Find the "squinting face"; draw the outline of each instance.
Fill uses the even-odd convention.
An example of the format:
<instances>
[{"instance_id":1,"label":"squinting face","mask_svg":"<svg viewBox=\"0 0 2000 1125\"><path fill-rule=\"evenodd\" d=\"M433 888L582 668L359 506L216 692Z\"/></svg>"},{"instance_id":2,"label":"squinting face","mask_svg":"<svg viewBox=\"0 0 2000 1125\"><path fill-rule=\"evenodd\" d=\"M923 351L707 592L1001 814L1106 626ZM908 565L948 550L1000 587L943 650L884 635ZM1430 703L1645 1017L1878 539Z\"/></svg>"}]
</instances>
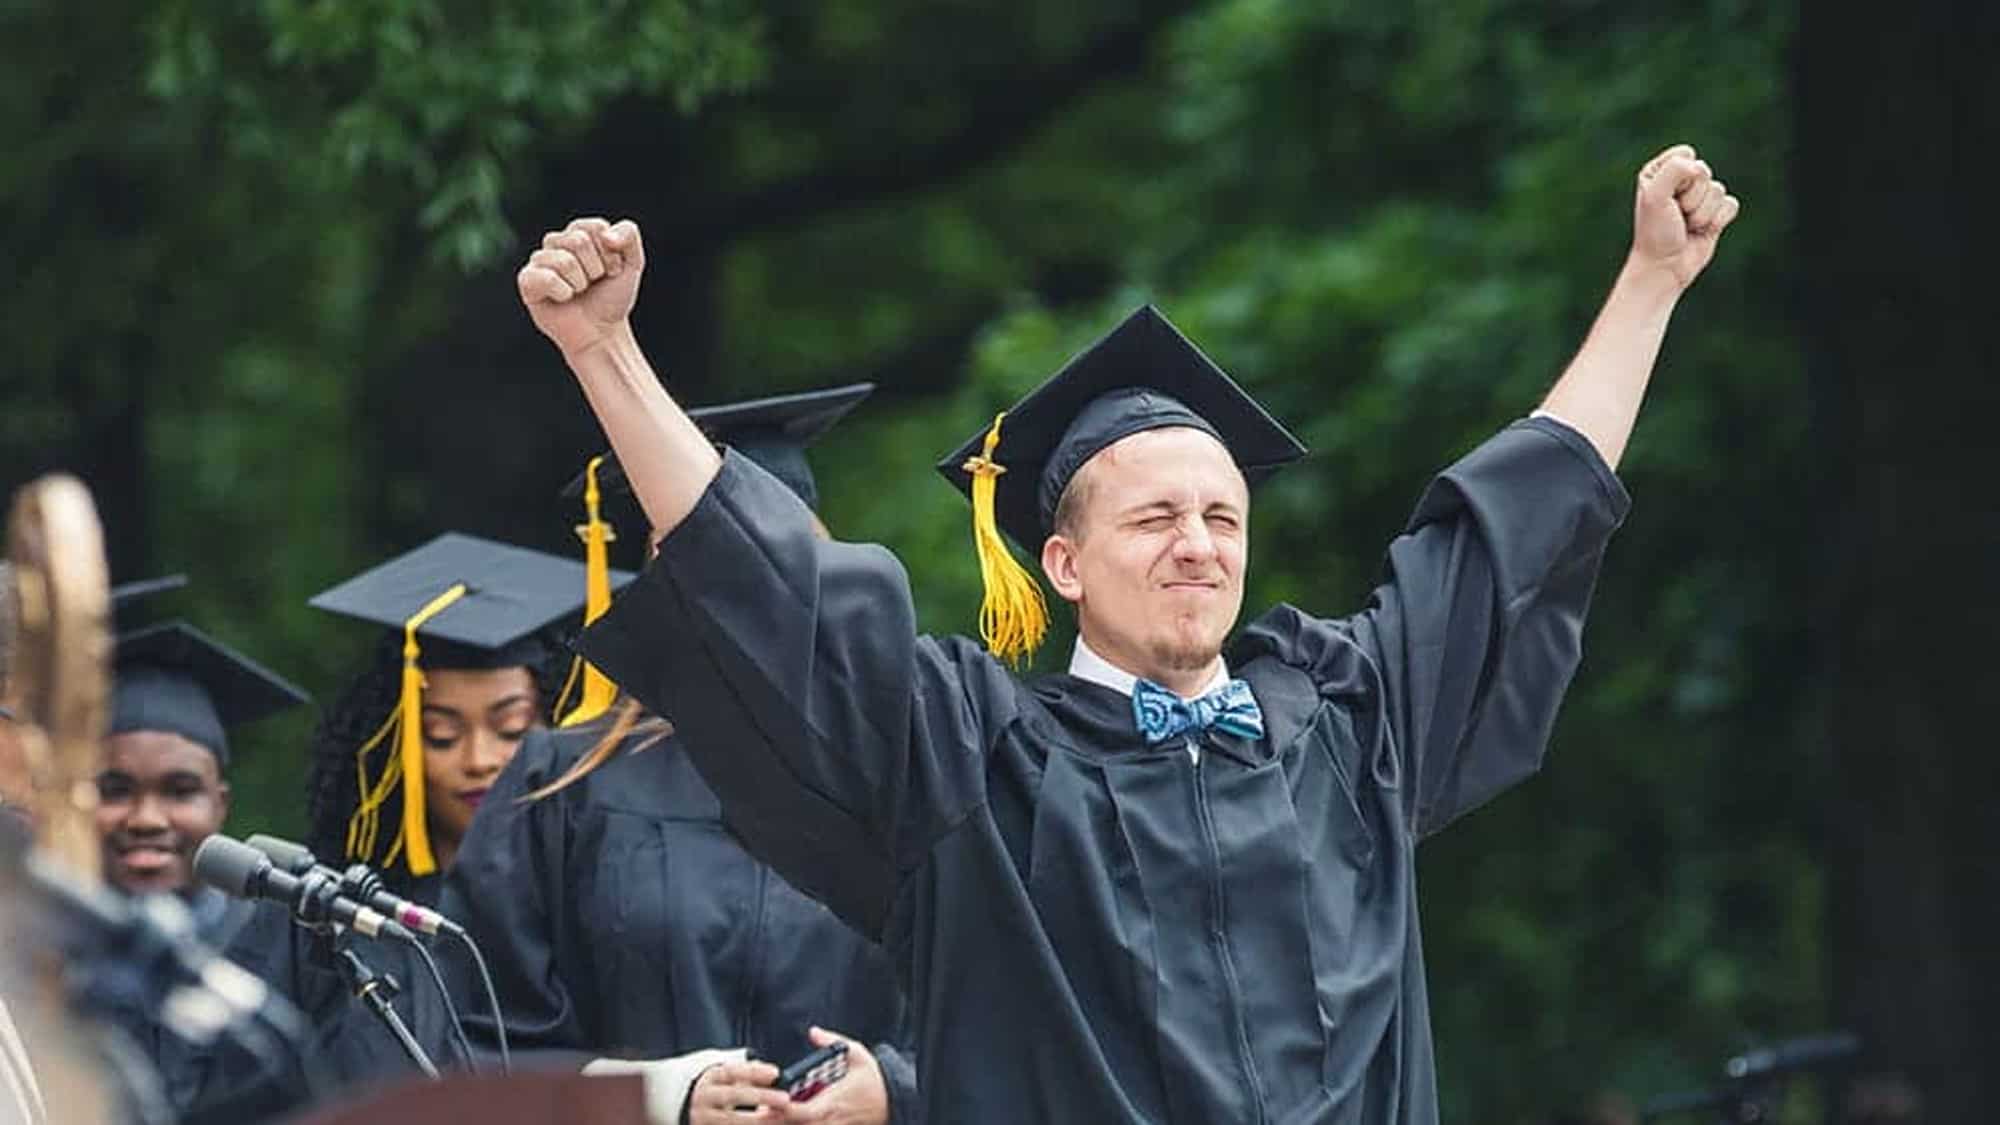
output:
<instances>
[{"instance_id":1,"label":"squinting face","mask_svg":"<svg viewBox=\"0 0 2000 1125\"><path fill-rule=\"evenodd\" d=\"M185 893L193 889L192 854L203 840L220 830L227 814L229 792L213 752L179 735L160 731L131 731L107 737L105 765L98 777L99 803L94 819L102 844L105 881L129 893Z\"/></svg>"},{"instance_id":2,"label":"squinting face","mask_svg":"<svg viewBox=\"0 0 2000 1125\"><path fill-rule=\"evenodd\" d=\"M425 761L427 819L434 848L450 853L464 835L478 807L528 731L539 724L539 692L529 669L518 666L488 670L430 670L425 673L422 715Z\"/></svg>"},{"instance_id":3,"label":"squinting face","mask_svg":"<svg viewBox=\"0 0 2000 1125\"><path fill-rule=\"evenodd\" d=\"M1072 482L1084 491L1070 529L1050 537L1043 550L1043 566L1058 594L1077 605L1080 632L1095 651L1123 669L1169 684L1211 668L1240 611L1247 547L1248 485L1223 446L1210 435L1190 428L1166 428L1133 434L1097 453Z\"/></svg>"}]
</instances>

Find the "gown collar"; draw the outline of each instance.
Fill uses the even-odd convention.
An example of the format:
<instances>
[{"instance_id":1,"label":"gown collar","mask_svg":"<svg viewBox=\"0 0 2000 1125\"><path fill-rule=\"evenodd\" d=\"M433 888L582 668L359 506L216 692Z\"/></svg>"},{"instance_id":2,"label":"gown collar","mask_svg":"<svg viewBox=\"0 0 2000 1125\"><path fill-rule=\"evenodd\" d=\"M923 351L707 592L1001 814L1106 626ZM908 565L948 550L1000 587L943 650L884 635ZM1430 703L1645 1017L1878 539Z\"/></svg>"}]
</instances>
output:
<instances>
[{"instance_id":1,"label":"gown collar","mask_svg":"<svg viewBox=\"0 0 2000 1125\"><path fill-rule=\"evenodd\" d=\"M1066 733L1079 736L1085 745L1115 754L1146 753L1163 749L1147 745L1138 733L1132 710L1131 696L1137 678L1104 660L1078 638L1068 673L1041 677L1034 682L1034 694ZM1215 730L1202 739L1203 745L1249 766L1269 758L1274 744L1267 738L1242 738ZM1262 704L1267 689L1264 676L1250 675L1252 691ZM1204 692L1220 687L1230 679L1226 662ZM1279 722L1280 733L1295 734L1297 719Z\"/></svg>"}]
</instances>

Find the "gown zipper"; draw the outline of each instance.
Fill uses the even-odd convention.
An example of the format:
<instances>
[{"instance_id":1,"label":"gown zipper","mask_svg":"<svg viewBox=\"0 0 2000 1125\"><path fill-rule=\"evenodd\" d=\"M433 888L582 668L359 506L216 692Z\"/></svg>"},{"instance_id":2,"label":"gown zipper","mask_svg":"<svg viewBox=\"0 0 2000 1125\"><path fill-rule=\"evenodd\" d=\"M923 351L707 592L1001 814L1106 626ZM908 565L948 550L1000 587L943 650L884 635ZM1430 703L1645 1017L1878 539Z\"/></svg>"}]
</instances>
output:
<instances>
[{"instance_id":1,"label":"gown zipper","mask_svg":"<svg viewBox=\"0 0 2000 1125\"><path fill-rule=\"evenodd\" d=\"M1225 904L1220 852L1205 784L1203 766L1207 755L1201 753L1194 739L1190 736L1186 746L1193 756L1193 778L1197 816L1208 852L1211 882L1210 937L1221 968L1228 996L1239 1059L1256 1112L1254 1120L1261 1123L1268 1119L1261 1083L1251 1051L1244 1023L1240 987L1226 937Z\"/></svg>"}]
</instances>

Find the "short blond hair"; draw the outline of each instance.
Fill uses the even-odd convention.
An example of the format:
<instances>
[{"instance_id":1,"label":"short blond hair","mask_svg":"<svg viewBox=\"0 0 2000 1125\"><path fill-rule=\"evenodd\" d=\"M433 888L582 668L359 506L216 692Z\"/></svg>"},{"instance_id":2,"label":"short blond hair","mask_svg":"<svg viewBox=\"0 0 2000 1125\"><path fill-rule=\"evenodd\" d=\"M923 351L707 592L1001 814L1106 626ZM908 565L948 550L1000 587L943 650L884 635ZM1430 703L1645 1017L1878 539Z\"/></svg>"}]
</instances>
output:
<instances>
[{"instance_id":1,"label":"short blond hair","mask_svg":"<svg viewBox=\"0 0 2000 1125\"><path fill-rule=\"evenodd\" d=\"M1052 519L1052 532L1073 541L1081 540L1084 517L1094 490L1092 475L1095 457L1078 467L1067 483L1059 497Z\"/></svg>"}]
</instances>

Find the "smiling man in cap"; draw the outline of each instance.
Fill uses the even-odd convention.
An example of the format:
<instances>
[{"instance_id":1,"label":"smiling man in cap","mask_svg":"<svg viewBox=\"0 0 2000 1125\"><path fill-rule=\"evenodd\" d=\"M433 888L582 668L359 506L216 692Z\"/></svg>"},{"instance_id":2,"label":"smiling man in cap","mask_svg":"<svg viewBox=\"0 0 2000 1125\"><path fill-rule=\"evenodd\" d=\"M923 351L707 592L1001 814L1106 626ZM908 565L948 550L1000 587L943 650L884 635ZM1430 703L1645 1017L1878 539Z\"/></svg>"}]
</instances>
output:
<instances>
[{"instance_id":1,"label":"smiling man in cap","mask_svg":"<svg viewBox=\"0 0 2000 1125\"><path fill-rule=\"evenodd\" d=\"M102 839L105 881L128 893L173 893L187 899L202 938L223 944L249 916L248 905L195 882L192 855L202 841L221 829L229 811L229 730L308 702L307 694L253 661L183 621L141 628L117 638L112 714L98 786L97 828Z\"/></svg>"},{"instance_id":2,"label":"smiling man in cap","mask_svg":"<svg viewBox=\"0 0 2000 1125\"><path fill-rule=\"evenodd\" d=\"M674 719L734 827L761 858L897 955L908 977L926 1107L933 1119L982 1122L1435 1122L1438 1108L1414 879L1415 843L1534 771L1580 654L1582 623L1605 547L1629 502L1613 470L1623 451L1677 299L1708 263L1738 204L1690 148L1676 145L1639 172L1632 249L1587 340L1534 416L1509 426L1436 477L1389 549L1384 579L1360 613L1324 619L1281 604L1238 631L1251 486L1303 452L1293 437L1152 308L1138 311L940 465L970 497L987 600L980 617L987 651L965 639L919 637L905 573L884 549L817 540L796 497L740 456L718 453L659 385L627 323L645 258L636 226L585 219L547 236L517 278L531 317L565 355L659 535L659 556L583 639L584 653L627 690ZM1009 555L1002 533L1038 557L1050 585L1076 609L1079 639L1067 673L1021 682L1006 667L1032 651L1047 624L1039 586Z\"/></svg>"}]
</instances>

